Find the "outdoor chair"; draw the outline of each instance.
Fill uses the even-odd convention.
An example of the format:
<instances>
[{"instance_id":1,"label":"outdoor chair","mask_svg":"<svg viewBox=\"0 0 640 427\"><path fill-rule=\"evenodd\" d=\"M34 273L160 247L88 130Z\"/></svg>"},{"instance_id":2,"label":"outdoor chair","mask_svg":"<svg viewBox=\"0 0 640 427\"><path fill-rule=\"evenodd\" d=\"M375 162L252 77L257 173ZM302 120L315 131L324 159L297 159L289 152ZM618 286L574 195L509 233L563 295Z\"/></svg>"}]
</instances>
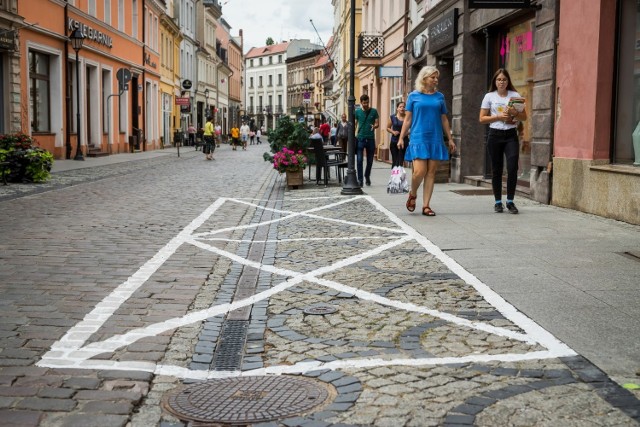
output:
<instances>
[{"instance_id":1,"label":"outdoor chair","mask_svg":"<svg viewBox=\"0 0 640 427\"><path fill-rule=\"evenodd\" d=\"M342 173L347 166L346 153L339 151L326 152L323 145L323 141L319 139L311 139L310 142L314 152L316 168L316 182L319 186L323 172L324 174L324 185L327 186L330 176L330 168L335 167L339 184L342 182Z\"/></svg>"}]
</instances>

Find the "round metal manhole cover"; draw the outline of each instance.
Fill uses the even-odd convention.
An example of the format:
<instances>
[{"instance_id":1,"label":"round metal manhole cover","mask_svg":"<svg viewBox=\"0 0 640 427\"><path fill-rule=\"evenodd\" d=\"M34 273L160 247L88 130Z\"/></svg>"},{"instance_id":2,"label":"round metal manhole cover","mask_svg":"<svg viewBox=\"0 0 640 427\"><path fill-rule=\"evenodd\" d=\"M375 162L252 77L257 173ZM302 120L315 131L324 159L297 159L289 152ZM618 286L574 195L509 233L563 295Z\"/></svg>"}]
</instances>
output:
<instances>
[{"instance_id":1,"label":"round metal manhole cover","mask_svg":"<svg viewBox=\"0 0 640 427\"><path fill-rule=\"evenodd\" d=\"M316 306L311 306L304 309L303 308L303 313L309 315L323 315L335 313L338 309L334 307L329 305L314 305Z\"/></svg>"},{"instance_id":2,"label":"round metal manhole cover","mask_svg":"<svg viewBox=\"0 0 640 427\"><path fill-rule=\"evenodd\" d=\"M164 408L181 420L205 423L240 424L269 421L309 412L335 398L336 392L333 386L310 378L297 376L268 376L264 377L245 377L218 379L191 385L176 393L170 394L163 402Z\"/></svg>"}]
</instances>

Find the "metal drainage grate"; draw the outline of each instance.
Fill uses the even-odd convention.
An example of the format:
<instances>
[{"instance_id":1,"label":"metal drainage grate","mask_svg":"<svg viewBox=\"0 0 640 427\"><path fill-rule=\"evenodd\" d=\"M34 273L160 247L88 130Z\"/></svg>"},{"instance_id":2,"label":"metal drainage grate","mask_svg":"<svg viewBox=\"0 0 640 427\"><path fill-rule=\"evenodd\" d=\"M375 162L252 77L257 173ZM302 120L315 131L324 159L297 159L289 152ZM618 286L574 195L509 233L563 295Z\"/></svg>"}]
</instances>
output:
<instances>
[{"instance_id":1,"label":"metal drainage grate","mask_svg":"<svg viewBox=\"0 0 640 427\"><path fill-rule=\"evenodd\" d=\"M315 306L310 306L303 309L303 313L309 315L323 315L335 313L338 309L334 307L329 305L313 305Z\"/></svg>"},{"instance_id":2,"label":"metal drainage grate","mask_svg":"<svg viewBox=\"0 0 640 427\"><path fill-rule=\"evenodd\" d=\"M220 336L220 339L213 358L213 369L222 371L229 370L239 370L242 364L243 355L248 325L248 321L240 321L234 320L224 322Z\"/></svg>"},{"instance_id":3,"label":"metal drainage grate","mask_svg":"<svg viewBox=\"0 0 640 427\"><path fill-rule=\"evenodd\" d=\"M464 196L475 196L490 195L494 194L492 189L483 188L481 189L469 189L453 190L449 190L457 194Z\"/></svg>"},{"instance_id":4,"label":"metal drainage grate","mask_svg":"<svg viewBox=\"0 0 640 427\"><path fill-rule=\"evenodd\" d=\"M265 377L245 377L218 379L192 385L169 395L163 401L163 408L181 420L205 423L221 423L235 425L270 421L310 412L336 397L336 392L333 386L310 378L299 376L269 376Z\"/></svg>"}]
</instances>

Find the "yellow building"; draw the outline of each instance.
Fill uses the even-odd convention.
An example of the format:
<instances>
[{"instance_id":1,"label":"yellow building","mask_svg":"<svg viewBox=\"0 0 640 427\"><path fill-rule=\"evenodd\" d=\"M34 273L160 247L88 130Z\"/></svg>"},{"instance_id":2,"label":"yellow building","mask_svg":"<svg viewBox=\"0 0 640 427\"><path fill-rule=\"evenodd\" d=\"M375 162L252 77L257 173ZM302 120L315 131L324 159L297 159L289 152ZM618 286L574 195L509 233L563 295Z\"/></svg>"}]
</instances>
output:
<instances>
[{"instance_id":1,"label":"yellow building","mask_svg":"<svg viewBox=\"0 0 640 427\"><path fill-rule=\"evenodd\" d=\"M179 27L174 20L171 15L173 8L168 8L166 12L161 16L160 23L160 94L161 104L160 139L165 147L172 144L174 132L180 128L180 105L176 105L175 98L181 96L180 87L180 44L182 40L182 34Z\"/></svg>"}]
</instances>

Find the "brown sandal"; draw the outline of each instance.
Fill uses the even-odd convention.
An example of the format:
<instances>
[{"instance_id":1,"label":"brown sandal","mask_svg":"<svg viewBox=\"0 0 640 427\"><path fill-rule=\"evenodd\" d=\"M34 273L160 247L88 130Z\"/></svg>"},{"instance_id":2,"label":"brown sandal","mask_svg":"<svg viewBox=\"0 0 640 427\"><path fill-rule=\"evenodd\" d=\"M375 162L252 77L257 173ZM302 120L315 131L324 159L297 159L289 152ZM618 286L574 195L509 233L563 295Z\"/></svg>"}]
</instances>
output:
<instances>
[{"instance_id":1,"label":"brown sandal","mask_svg":"<svg viewBox=\"0 0 640 427\"><path fill-rule=\"evenodd\" d=\"M417 195L413 196L410 192L406 204L407 211L414 212L416 207L416 203Z\"/></svg>"},{"instance_id":2,"label":"brown sandal","mask_svg":"<svg viewBox=\"0 0 640 427\"><path fill-rule=\"evenodd\" d=\"M422 212L423 215L428 216L436 216L436 213L429 207L423 207Z\"/></svg>"}]
</instances>

